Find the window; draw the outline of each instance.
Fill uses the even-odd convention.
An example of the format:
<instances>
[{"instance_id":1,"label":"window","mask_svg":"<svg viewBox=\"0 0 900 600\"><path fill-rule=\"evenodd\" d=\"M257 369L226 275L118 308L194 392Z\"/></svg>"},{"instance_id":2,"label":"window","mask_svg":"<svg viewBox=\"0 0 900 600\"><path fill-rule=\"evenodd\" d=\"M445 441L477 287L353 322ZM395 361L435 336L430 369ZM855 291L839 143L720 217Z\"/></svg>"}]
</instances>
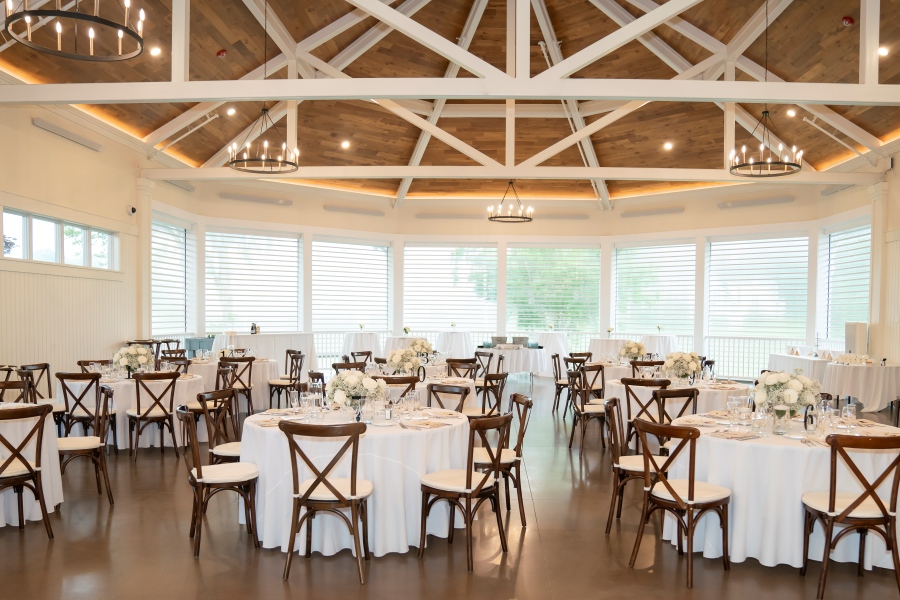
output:
<instances>
[{"instance_id":1,"label":"window","mask_svg":"<svg viewBox=\"0 0 900 600\"><path fill-rule=\"evenodd\" d=\"M63 261L65 264L78 265L85 265L85 229L75 225L63 224Z\"/></svg>"},{"instance_id":2,"label":"window","mask_svg":"<svg viewBox=\"0 0 900 600\"><path fill-rule=\"evenodd\" d=\"M458 330L494 333L497 325L497 272L498 252L496 246L469 246L406 244L404 250L403 297L404 325L416 331L438 331L450 329L451 323L455 323Z\"/></svg>"},{"instance_id":3,"label":"window","mask_svg":"<svg viewBox=\"0 0 900 600\"><path fill-rule=\"evenodd\" d=\"M151 325L152 335L166 335L188 333L188 264L189 256L193 258L188 246L188 232L185 228L154 220L151 224Z\"/></svg>"},{"instance_id":4,"label":"window","mask_svg":"<svg viewBox=\"0 0 900 600\"><path fill-rule=\"evenodd\" d=\"M795 339L806 339L808 267L808 237L715 241L709 243L708 294L709 336L760 337Z\"/></svg>"},{"instance_id":5,"label":"window","mask_svg":"<svg viewBox=\"0 0 900 600\"><path fill-rule=\"evenodd\" d=\"M27 218L23 215L4 211L2 223L3 227L4 257L15 258L25 258L27 245L26 238L26 222Z\"/></svg>"},{"instance_id":6,"label":"window","mask_svg":"<svg viewBox=\"0 0 900 600\"><path fill-rule=\"evenodd\" d=\"M826 275L826 335L828 339L841 340L845 339L845 322L869 322L869 310L871 249L871 226L867 225L827 234L823 250L823 265Z\"/></svg>"},{"instance_id":7,"label":"window","mask_svg":"<svg viewBox=\"0 0 900 600\"><path fill-rule=\"evenodd\" d=\"M691 244L617 247L615 251L615 308L614 327L617 332L632 334L656 334L661 326L663 333L694 335L694 323L696 276L696 246Z\"/></svg>"},{"instance_id":8,"label":"window","mask_svg":"<svg viewBox=\"0 0 900 600\"><path fill-rule=\"evenodd\" d=\"M507 330L513 332L544 331L552 324L555 330L579 332L594 332L599 330L600 298L600 248L557 248L508 246L507 251Z\"/></svg>"},{"instance_id":9,"label":"window","mask_svg":"<svg viewBox=\"0 0 900 600\"><path fill-rule=\"evenodd\" d=\"M390 247L386 245L314 240L312 246L312 328L317 331L356 331L361 324L367 329L377 331L387 330L389 325Z\"/></svg>"},{"instance_id":10,"label":"window","mask_svg":"<svg viewBox=\"0 0 900 600\"><path fill-rule=\"evenodd\" d=\"M101 231L91 230L91 265L97 268L109 269L111 260L112 250L111 251L112 238L111 234Z\"/></svg>"},{"instance_id":11,"label":"window","mask_svg":"<svg viewBox=\"0 0 900 600\"><path fill-rule=\"evenodd\" d=\"M7 210L3 210L2 226L4 243L4 257L106 269L113 269L115 241L115 234L82 225L55 220L50 218Z\"/></svg>"},{"instance_id":12,"label":"window","mask_svg":"<svg viewBox=\"0 0 900 600\"><path fill-rule=\"evenodd\" d=\"M205 298L206 328L208 332L236 331L249 332L252 322L261 325L263 333L296 331L301 328L299 295L301 255L300 236L282 236L252 235L240 233L206 232L206 269Z\"/></svg>"},{"instance_id":13,"label":"window","mask_svg":"<svg viewBox=\"0 0 900 600\"><path fill-rule=\"evenodd\" d=\"M57 247L57 223L39 218L32 218L32 259L37 261L54 262L58 262Z\"/></svg>"}]
</instances>

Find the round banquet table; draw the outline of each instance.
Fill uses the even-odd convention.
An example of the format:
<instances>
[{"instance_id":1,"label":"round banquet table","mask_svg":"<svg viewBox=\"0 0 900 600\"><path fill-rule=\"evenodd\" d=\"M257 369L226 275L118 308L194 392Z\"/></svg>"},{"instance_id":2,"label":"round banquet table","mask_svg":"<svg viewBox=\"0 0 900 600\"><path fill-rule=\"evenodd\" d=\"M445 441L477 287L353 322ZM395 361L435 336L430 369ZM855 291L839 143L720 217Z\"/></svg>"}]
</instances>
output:
<instances>
[{"instance_id":1,"label":"round banquet table","mask_svg":"<svg viewBox=\"0 0 900 600\"><path fill-rule=\"evenodd\" d=\"M360 439L358 462L358 477L372 481L375 490L368 500L370 552L379 557L389 553L405 553L419 544L421 511L421 476L444 469L465 469L469 429L467 417L458 415L454 418L438 421L449 425L428 430L407 430L396 424L389 427L369 426ZM287 551L292 513L292 478L291 463L286 436L275 426L264 427L257 423L267 415L255 415L245 419L242 436L241 461L256 463L259 469L256 506L259 538L263 547ZM312 550L329 556L354 545L349 530L341 519L332 516L321 516L313 521ZM343 440L302 438L298 441L319 469L324 469L342 445ZM442 501L434 506L427 521L427 533L446 538L449 522L449 506ZM331 473L335 477L349 477L350 456L349 451ZM312 478L312 472L298 459L301 481ZM305 547L305 524L297 536L295 551ZM334 415L324 422L347 422ZM245 522L241 511L240 522ZM462 518L455 520L461 526Z\"/></svg>"},{"instance_id":2,"label":"round banquet table","mask_svg":"<svg viewBox=\"0 0 900 600\"><path fill-rule=\"evenodd\" d=\"M755 558L764 566L786 565L802 567L804 512L801 497L805 492L828 491L830 476L830 447L809 446L798 440L772 435L744 441L737 441L701 435L697 443L696 480L727 487L732 491L729 513L730 556L733 563ZM722 557L721 532L717 517L711 513L699 520L695 534L695 548L708 558ZM871 480L885 469L896 455L886 451L850 452L865 477ZM867 535L864 567L869 570L874 566L893 569L892 559L878 535ZM857 562L859 535L850 534L839 543L830 558L839 562ZM809 558L821 561L824 548L824 535L822 525L818 522L810 539ZM860 493L862 489L844 465L840 464L838 472L838 491ZM674 478L686 478L688 462L686 448L672 466L668 476ZM674 518L666 516L663 538L676 542ZM864 436L878 431L900 431L890 427L862 429ZM889 496L883 487L878 489L887 504ZM709 428L699 427L701 434L710 433Z\"/></svg>"},{"instance_id":3,"label":"round banquet table","mask_svg":"<svg viewBox=\"0 0 900 600\"><path fill-rule=\"evenodd\" d=\"M64 501L58 450L56 429L52 415L45 417L41 456L42 487L47 511L53 513L56 505ZM15 447L23 441L37 421L38 417L0 422L0 433ZM18 525L17 497L12 487L0 492L0 526ZM23 492L23 513L26 521L42 521L40 505L26 487ZM37 439L35 435L22 452L26 459L34 461ZM0 403L0 410L14 411L23 405L14 403ZM0 444L0 464L11 455L9 450Z\"/></svg>"},{"instance_id":4,"label":"round banquet table","mask_svg":"<svg viewBox=\"0 0 900 600\"><path fill-rule=\"evenodd\" d=\"M785 372L793 374L796 369L802 369L802 374L812 379L822 382L825 374L826 366L830 361L826 359L808 356L801 356L776 353L769 354L768 370L773 371Z\"/></svg>"},{"instance_id":5,"label":"round banquet table","mask_svg":"<svg viewBox=\"0 0 900 600\"><path fill-rule=\"evenodd\" d=\"M471 339L471 335L467 332L458 331L440 332L435 348L448 358L470 358L474 357L474 346Z\"/></svg>"},{"instance_id":6,"label":"round banquet table","mask_svg":"<svg viewBox=\"0 0 900 600\"><path fill-rule=\"evenodd\" d=\"M889 406L892 401L900 396L900 365L845 365L831 362L827 364L822 385L822 390L839 397L847 396L856 397L863 406L861 412L873 412L881 410Z\"/></svg>"},{"instance_id":7,"label":"round banquet table","mask_svg":"<svg viewBox=\"0 0 900 600\"><path fill-rule=\"evenodd\" d=\"M499 363L497 355L504 354L504 367L507 373L529 373L533 375L552 372L548 354L545 349L523 348L512 349L490 348L483 351L494 354L494 358L492 359L491 370L496 373Z\"/></svg>"},{"instance_id":8,"label":"round banquet table","mask_svg":"<svg viewBox=\"0 0 900 600\"><path fill-rule=\"evenodd\" d=\"M554 354L559 354L561 359L568 354L568 345L567 334L563 332L544 332L536 334L538 343L543 349L548 357ZM552 376L552 368L545 371L541 371L541 375Z\"/></svg>"},{"instance_id":9,"label":"round banquet table","mask_svg":"<svg viewBox=\"0 0 900 600\"><path fill-rule=\"evenodd\" d=\"M318 371L318 365L313 333L308 333L296 332L292 333L238 334L217 334L213 344L213 351L217 352L231 345L240 348L248 348L254 350L255 356L269 358L278 361L284 360L288 349L300 351L305 355L303 370L303 377L311 370Z\"/></svg>"},{"instance_id":10,"label":"round banquet table","mask_svg":"<svg viewBox=\"0 0 900 600\"><path fill-rule=\"evenodd\" d=\"M618 356L624 340L608 338L593 338L590 342L588 351L592 353L592 359L599 359L606 355L613 355Z\"/></svg>"},{"instance_id":11,"label":"round banquet table","mask_svg":"<svg viewBox=\"0 0 900 600\"><path fill-rule=\"evenodd\" d=\"M252 389L251 395L255 411L259 412L269 408L269 380L279 378L278 361L272 358L255 360L252 367L251 381ZM189 365L188 372L200 376L202 383L202 391L212 391L216 389L216 381L218 364L217 360L208 362L193 362ZM248 408L246 398L240 394L240 405L239 412L247 412ZM307 379L301 376L301 380Z\"/></svg>"},{"instance_id":12,"label":"round banquet table","mask_svg":"<svg viewBox=\"0 0 900 600\"><path fill-rule=\"evenodd\" d=\"M620 364L608 364L597 361L597 362L586 363L586 366L589 365L603 364L604 368L604 378L607 383L616 380L620 380L623 378L630 378L633 376L631 364L622 365ZM624 398L624 387L620 386L623 396ZM564 363L562 368L565 368Z\"/></svg>"},{"instance_id":13,"label":"round banquet table","mask_svg":"<svg viewBox=\"0 0 900 600\"><path fill-rule=\"evenodd\" d=\"M373 357L378 356L382 349L379 340L378 334L373 332L348 332L344 334L342 350L342 355L350 356L352 352L358 352L371 351Z\"/></svg>"},{"instance_id":14,"label":"round banquet table","mask_svg":"<svg viewBox=\"0 0 900 600\"><path fill-rule=\"evenodd\" d=\"M414 336L388 336L385 342L382 356L386 358L391 351L397 349L406 349L413 340L418 339Z\"/></svg>"},{"instance_id":15,"label":"round banquet table","mask_svg":"<svg viewBox=\"0 0 900 600\"><path fill-rule=\"evenodd\" d=\"M109 386L114 392L113 403L110 409L116 409L115 420L117 430L119 450L130 448L128 421L126 410L130 408L136 408L136 385L134 379L116 380L108 380L100 379L101 385ZM197 394L207 391L201 376L188 374L175 381L173 412L177 406L197 399ZM140 448L152 447L159 447L159 428L155 424L146 426L140 437ZM147 386L155 393L161 393L169 382L161 381L147 381ZM207 433L202 416L197 429L199 441L207 441ZM81 392L86 384L74 381L69 383L69 388L76 394ZM177 443L181 445L181 423L173 414ZM147 394L142 393L142 412L153 403ZM59 402L63 401L63 393L61 385L58 381L56 396ZM164 428L165 445L172 446L172 441L168 434L168 429ZM80 429L75 427L73 433Z\"/></svg>"},{"instance_id":16,"label":"round banquet table","mask_svg":"<svg viewBox=\"0 0 900 600\"><path fill-rule=\"evenodd\" d=\"M733 383L735 384L716 384L715 388L705 387L701 384L694 386L699 392L697 403L697 413L703 413L720 410L725 410L728 397L735 396L750 395L748 385ZM606 387L604 398L618 398L624 401L626 397L625 387L620 380L610 380L607 376ZM652 396L653 388L645 387L634 387L632 391L643 401L648 401ZM630 398L628 402L631 406L631 415L635 417L640 409ZM629 414L625 408L622 413L624 418ZM656 415L655 407L651 409L651 414ZM679 389L672 385L668 389Z\"/></svg>"},{"instance_id":17,"label":"round banquet table","mask_svg":"<svg viewBox=\"0 0 900 600\"><path fill-rule=\"evenodd\" d=\"M669 354L679 350L676 336L671 334L655 334L651 335L642 335L641 342L645 347L646 351L651 354L656 354L664 358Z\"/></svg>"}]
</instances>

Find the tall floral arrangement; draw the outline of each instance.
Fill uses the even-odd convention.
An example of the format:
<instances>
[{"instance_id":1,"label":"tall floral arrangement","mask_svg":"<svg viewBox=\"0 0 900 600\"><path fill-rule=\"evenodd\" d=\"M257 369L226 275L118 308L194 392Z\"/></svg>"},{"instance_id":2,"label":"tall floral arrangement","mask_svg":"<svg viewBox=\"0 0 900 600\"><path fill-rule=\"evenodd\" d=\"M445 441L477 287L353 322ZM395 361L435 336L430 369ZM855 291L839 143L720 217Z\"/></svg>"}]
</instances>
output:
<instances>
[{"instance_id":1,"label":"tall floral arrangement","mask_svg":"<svg viewBox=\"0 0 900 600\"><path fill-rule=\"evenodd\" d=\"M389 354L385 363L396 371L411 372L416 370L421 365L421 361L414 350L410 347L400 350L401 349L392 350Z\"/></svg>"},{"instance_id":2,"label":"tall floral arrangement","mask_svg":"<svg viewBox=\"0 0 900 600\"><path fill-rule=\"evenodd\" d=\"M644 346L641 342L633 341L629 340L624 342L619 352L620 356L630 360L637 360L646 354L646 350Z\"/></svg>"},{"instance_id":3,"label":"tall floral arrangement","mask_svg":"<svg viewBox=\"0 0 900 600\"><path fill-rule=\"evenodd\" d=\"M407 348L417 354L430 354L434 353L434 349L428 340L424 338L415 338L408 343Z\"/></svg>"},{"instance_id":4,"label":"tall floral arrangement","mask_svg":"<svg viewBox=\"0 0 900 600\"><path fill-rule=\"evenodd\" d=\"M667 372L672 373L675 377L686 378L696 375L701 371L701 359L696 353L672 352L665 358L664 368Z\"/></svg>"},{"instance_id":5,"label":"tall floral arrangement","mask_svg":"<svg viewBox=\"0 0 900 600\"><path fill-rule=\"evenodd\" d=\"M115 366L128 368L135 372L140 368L153 364L153 357L149 350L145 347L137 344L133 344L129 346L123 347L114 355L113 362Z\"/></svg>"},{"instance_id":6,"label":"tall floral arrangement","mask_svg":"<svg viewBox=\"0 0 900 600\"><path fill-rule=\"evenodd\" d=\"M761 374L754 391L754 400L757 405L774 405L779 401L777 395L781 394L782 402L794 412L805 409L806 406L814 405L819 401L821 389L821 383L797 373L793 374L782 372L769 372Z\"/></svg>"},{"instance_id":7,"label":"tall floral arrangement","mask_svg":"<svg viewBox=\"0 0 900 600\"><path fill-rule=\"evenodd\" d=\"M357 397L367 398L378 401L384 401L386 393L386 385L384 380L376 380L358 371L343 371L331 379L326 385L326 396L329 401L338 404L346 404L350 398Z\"/></svg>"}]
</instances>

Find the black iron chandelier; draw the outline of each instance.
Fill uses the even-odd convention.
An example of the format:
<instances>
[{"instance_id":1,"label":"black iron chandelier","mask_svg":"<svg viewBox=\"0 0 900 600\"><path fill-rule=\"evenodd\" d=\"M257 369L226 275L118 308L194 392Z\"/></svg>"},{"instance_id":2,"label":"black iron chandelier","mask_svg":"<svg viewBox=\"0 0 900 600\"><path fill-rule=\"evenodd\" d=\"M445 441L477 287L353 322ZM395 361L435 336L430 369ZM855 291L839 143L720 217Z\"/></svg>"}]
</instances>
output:
<instances>
[{"instance_id":1,"label":"black iron chandelier","mask_svg":"<svg viewBox=\"0 0 900 600\"><path fill-rule=\"evenodd\" d=\"M518 223L531 222L533 219L534 209L530 206L526 209L522 204L515 188L513 181L509 181L508 185L500 202L497 207L491 206L488 209L488 217L489 221L512 223ZM506 214L503 211L503 206L511 190L516 201L517 211L511 202L509 203Z\"/></svg>"},{"instance_id":2,"label":"black iron chandelier","mask_svg":"<svg viewBox=\"0 0 900 600\"><path fill-rule=\"evenodd\" d=\"M6 32L16 41L34 50L61 57L85 61L102 62L124 61L140 55L145 47L143 38L146 16L143 9L137 10L137 19L134 23L130 0L115 1L111 0L74 1L74 6L64 10L61 0L55 0L55 9L29 9L29 0L5 0ZM52 32L36 32L52 22ZM82 10L85 4L92 5L93 10L86 12ZM116 16L121 22L115 21L109 13L121 13ZM105 7L101 16L101 3Z\"/></svg>"}]
</instances>

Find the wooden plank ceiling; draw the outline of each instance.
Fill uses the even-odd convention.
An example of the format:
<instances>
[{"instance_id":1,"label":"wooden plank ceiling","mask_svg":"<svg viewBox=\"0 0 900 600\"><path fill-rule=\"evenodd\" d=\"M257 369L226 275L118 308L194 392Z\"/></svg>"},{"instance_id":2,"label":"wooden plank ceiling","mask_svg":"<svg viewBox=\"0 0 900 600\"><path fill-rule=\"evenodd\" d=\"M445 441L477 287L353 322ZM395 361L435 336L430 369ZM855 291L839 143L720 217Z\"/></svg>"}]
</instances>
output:
<instances>
[{"instance_id":1,"label":"wooden plank ceiling","mask_svg":"<svg viewBox=\"0 0 900 600\"><path fill-rule=\"evenodd\" d=\"M709 103L650 103L590 137L601 166L717 168L721 163L724 136L722 110ZM770 26L768 64L771 72L787 81L820 82L852 82L858 80L859 3L834 0L795 0ZM375 104L359 101L304 101L298 107L298 144L304 165L407 165L420 130ZM279 52L241 0L191 0L190 76L194 80L228 80L242 77ZM147 11L147 46L162 49L159 57L146 53L128 63L86 63L57 59L16 44L0 53L0 66L32 82L166 81L170 72L171 0L136 0ZM441 77L447 68L447 60L394 30L344 69L351 77ZM545 0L564 56L569 56L619 28L588 0ZM170 152L199 167L259 116L260 103L229 103L218 109L220 117L170 148ZM771 105L779 137L806 150L804 157L816 168L825 168L853 154L844 147L802 120L813 116L801 108ZM668 79L676 73L636 40L576 73L575 77ZM763 4L763 0L706 0L682 14L683 19L726 44ZM270 0L270 4L296 41L306 38L354 9L343 0ZM87 106L91 112L143 138L192 106L187 104ZM442 119L438 125L500 162L505 156L505 122L499 118ZM505 69L506 0L490 0L470 46L471 52L499 68ZM564 119L530 119L516 122L516 161L524 160L572 132ZM432 0L412 17L446 39L457 41L473 0ZM880 40L891 52L879 62L881 83L900 84L900 0L882 0ZM506 181L415 180L408 197L500 195L506 187ZM900 107L835 107L835 111L884 141L900 135ZM521 181L516 184L524 198L594 198L588 181ZM370 17L313 50L316 56L328 62L378 22ZM665 25L653 32L693 64L710 56L708 51ZM421 165L474 165L472 160L432 137L421 161ZM696 186L682 183L609 181L613 197ZM393 180L315 182L320 185L393 196L400 182ZM531 15L531 75L548 68L540 48L541 30ZM578 149L574 145L543 164L582 166ZM744 54L761 65L765 63L766 50L762 36ZM635 18L643 13L624 0L616 1ZM755 118L760 116L762 105L743 105ZM749 133L737 125L736 138L739 146ZM847 28L840 21L847 14L857 23ZM671 152L662 149L665 141L674 143ZM787 115L788 107L797 110L793 119ZM865 149L837 133L860 151ZM269 77L285 77L284 69ZM39 35L53 35L47 26ZM284 137L285 120L278 124ZM750 79L738 70L738 79ZM450 101L455 105L477 101Z\"/></svg>"}]
</instances>

